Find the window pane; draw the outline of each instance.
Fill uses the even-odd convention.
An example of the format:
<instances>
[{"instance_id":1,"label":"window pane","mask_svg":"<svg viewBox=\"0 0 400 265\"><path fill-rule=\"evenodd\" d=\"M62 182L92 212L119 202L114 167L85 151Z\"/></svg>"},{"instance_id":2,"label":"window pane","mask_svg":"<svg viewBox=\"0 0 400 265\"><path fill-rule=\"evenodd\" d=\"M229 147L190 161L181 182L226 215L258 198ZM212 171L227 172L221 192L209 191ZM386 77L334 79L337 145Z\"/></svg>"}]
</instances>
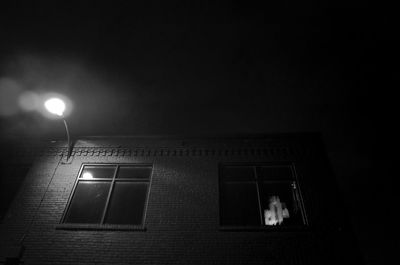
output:
<instances>
[{"instance_id":1,"label":"window pane","mask_svg":"<svg viewBox=\"0 0 400 265\"><path fill-rule=\"evenodd\" d=\"M259 179L264 180L292 180L292 174L291 167L289 166L266 166L262 167L258 167L257 170L257 175Z\"/></svg>"},{"instance_id":2,"label":"window pane","mask_svg":"<svg viewBox=\"0 0 400 265\"><path fill-rule=\"evenodd\" d=\"M221 224L224 225L243 226L260 225L261 224L256 184L252 182L226 182L222 183L221 192Z\"/></svg>"},{"instance_id":3,"label":"window pane","mask_svg":"<svg viewBox=\"0 0 400 265\"><path fill-rule=\"evenodd\" d=\"M111 224L125 224L140 225L142 222L147 193L148 183L121 182L115 182L115 185L112 194L110 202L108 207L108 211L107 216L105 222Z\"/></svg>"},{"instance_id":4,"label":"window pane","mask_svg":"<svg viewBox=\"0 0 400 265\"><path fill-rule=\"evenodd\" d=\"M102 215L104 209L110 186L111 182L105 181L79 181L77 186L66 217L65 222L68 223L100 223Z\"/></svg>"},{"instance_id":5,"label":"window pane","mask_svg":"<svg viewBox=\"0 0 400 265\"><path fill-rule=\"evenodd\" d=\"M81 178L89 179L96 178L113 178L114 173L115 171L115 167L113 166L85 166L80 177Z\"/></svg>"},{"instance_id":6,"label":"window pane","mask_svg":"<svg viewBox=\"0 0 400 265\"><path fill-rule=\"evenodd\" d=\"M299 195L294 182L271 183L265 182L260 185L260 193L263 216L264 224L268 226L281 225L281 226L300 225L304 224L302 217L302 212L301 212Z\"/></svg>"},{"instance_id":7,"label":"window pane","mask_svg":"<svg viewBox=\"0 0 400 265\"><path fill-rule=\"evenodd\" d=\"M119 169L118 173L117 178L132 178L149 179L151 174L151 169L153 168L146 166L134 166L136 167L130 166L121 166Z\"/></svg>"},{"instance_id":8,"label":"window pane","mask_svg":"<svg viewBox=\"0 0 400 265\"><path fill-rule=\"evenodd\" d=\"M224 167L222 173L223 177L227 179L238 180L253 180L255 179L253 167L246 167L233 166L229 167Z\"/></svg>"}]
</instances>

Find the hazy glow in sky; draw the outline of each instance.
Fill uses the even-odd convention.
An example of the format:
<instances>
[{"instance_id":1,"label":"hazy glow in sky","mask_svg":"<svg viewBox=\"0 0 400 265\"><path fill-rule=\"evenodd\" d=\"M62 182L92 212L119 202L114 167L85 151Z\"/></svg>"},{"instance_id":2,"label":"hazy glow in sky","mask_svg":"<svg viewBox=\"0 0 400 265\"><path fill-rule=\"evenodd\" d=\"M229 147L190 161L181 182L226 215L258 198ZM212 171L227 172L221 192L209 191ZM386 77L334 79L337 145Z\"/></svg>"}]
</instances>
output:
<instances>
[{"instance_id":1,"label":"hazy glow in sky","mask_svg":"<svg viewBox=\"0 0 400 265\"><path fill-rule=\"evenodd\" d=\"M21 108L23 110L28 111L32 111L36 110L39 106L38 106L40 103L40 97L35 93L31 91L25 91L21 93L18 99L18 104Z\"/></svg>"},{"instance_id":2,"label":"hazy glow in sky","mask_svg":"<svg viewBox=\"0 0 400 265\"><path fill-rule=\"evenodd\" d=\"M3 116L11 116L17 113L19 109L18 108L17 102L18 98L19 95L22 90L20 85L15 81L11 79L7 78L0 78L0 117Z\"/></svg>"}]
</instances>

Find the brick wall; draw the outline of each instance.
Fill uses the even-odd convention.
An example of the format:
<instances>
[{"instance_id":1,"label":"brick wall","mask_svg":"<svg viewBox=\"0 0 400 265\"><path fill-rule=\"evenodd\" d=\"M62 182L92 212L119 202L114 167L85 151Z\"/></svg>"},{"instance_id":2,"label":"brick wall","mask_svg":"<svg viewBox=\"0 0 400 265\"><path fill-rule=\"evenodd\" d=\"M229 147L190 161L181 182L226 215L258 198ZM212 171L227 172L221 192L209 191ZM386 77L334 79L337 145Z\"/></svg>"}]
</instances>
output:
<instances>
[{"instance_id":1,"label":"brick wall","mask_svg":"<svg viewBox=\"0 0 400 265\"><path fill-rule=\"evenodd\" d=\"M35 155L35 162L31 168L0 227L2 254L9 252L10 246L23 247L21 261L26 264L254 264L355 264L358 255L352 253L353 247L342 205L336 194L334 180L318 139L312 136L281 137L185 139L175 138L98 138L76 141L70 160L66 160L66 149L59 143L50 143ZM295 163L310 224L309 229L298 231L267 231L263 230L239 231L223 231L219 225L218 164L228 162L268 162L285 161ZM153 163L153 170L144 231L63 230L59 225L80 168L85 163Z\"/></svg>"}]
</instances>

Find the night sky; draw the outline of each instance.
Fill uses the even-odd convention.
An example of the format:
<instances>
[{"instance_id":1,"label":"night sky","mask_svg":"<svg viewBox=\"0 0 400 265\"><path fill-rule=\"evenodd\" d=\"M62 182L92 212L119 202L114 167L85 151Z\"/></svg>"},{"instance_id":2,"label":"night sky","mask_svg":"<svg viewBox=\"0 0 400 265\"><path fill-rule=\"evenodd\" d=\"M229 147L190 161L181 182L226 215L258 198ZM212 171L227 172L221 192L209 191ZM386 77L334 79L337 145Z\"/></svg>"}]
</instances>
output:
<instances>
[{"instance_id":1,"label":"night sky","mask_svg":"<svg viewBox=\"0 0 400 265\"><path fill-rule=\"evenodd\" d=\"M70 98L74 105L68 120L73 137L96 135L195 135L251 133L321 132L344 199L348 207L361 250L369 264L379 264L389 256L390 251L400 248L399 241L394 235L394 215L395 207L390 166L394 161L391 150L394 142L394 125L397 120L393 110L398 98L395 96L398 49L396 15L393 8L381 9L363 2L342 8L328 4L314 6L307 4L256 5L250 2L238 3L227 1L148 1L144 4L127 1L101 4L96 1L63 5L54 1L47 3L9 1L0 5L0 137L14 136L64 139L64 130L61 122L44 118L39 112L22 110L18 103L19 96L28 90L38 96L50 92L60 93Z\"/></svg>"}]
</instances>

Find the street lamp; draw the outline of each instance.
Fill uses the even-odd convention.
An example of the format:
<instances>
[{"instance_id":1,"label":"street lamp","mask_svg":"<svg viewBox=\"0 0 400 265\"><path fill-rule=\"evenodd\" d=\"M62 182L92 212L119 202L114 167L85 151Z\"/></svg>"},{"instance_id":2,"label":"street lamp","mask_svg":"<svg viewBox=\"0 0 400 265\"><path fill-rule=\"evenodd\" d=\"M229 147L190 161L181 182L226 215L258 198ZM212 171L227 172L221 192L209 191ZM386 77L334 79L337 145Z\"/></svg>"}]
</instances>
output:
<instances>
[{"instance_id":1,"label":"street lamp","mask_svg":"<svg viewBox=\"0 0 400 265\"><path fill-rule=\"evenodd\" d=\"M62 118L64 123L67 135L68 146L67 151L67 161L70 156L71 148L70 140L70 136L67 123L65 117L64 118L64 113L66 109L66 105L63 100L59 98L53 97L54 98L47 99L44 103L45 108L48 112L61 118Z\"/></svg>"}]
</instances>

